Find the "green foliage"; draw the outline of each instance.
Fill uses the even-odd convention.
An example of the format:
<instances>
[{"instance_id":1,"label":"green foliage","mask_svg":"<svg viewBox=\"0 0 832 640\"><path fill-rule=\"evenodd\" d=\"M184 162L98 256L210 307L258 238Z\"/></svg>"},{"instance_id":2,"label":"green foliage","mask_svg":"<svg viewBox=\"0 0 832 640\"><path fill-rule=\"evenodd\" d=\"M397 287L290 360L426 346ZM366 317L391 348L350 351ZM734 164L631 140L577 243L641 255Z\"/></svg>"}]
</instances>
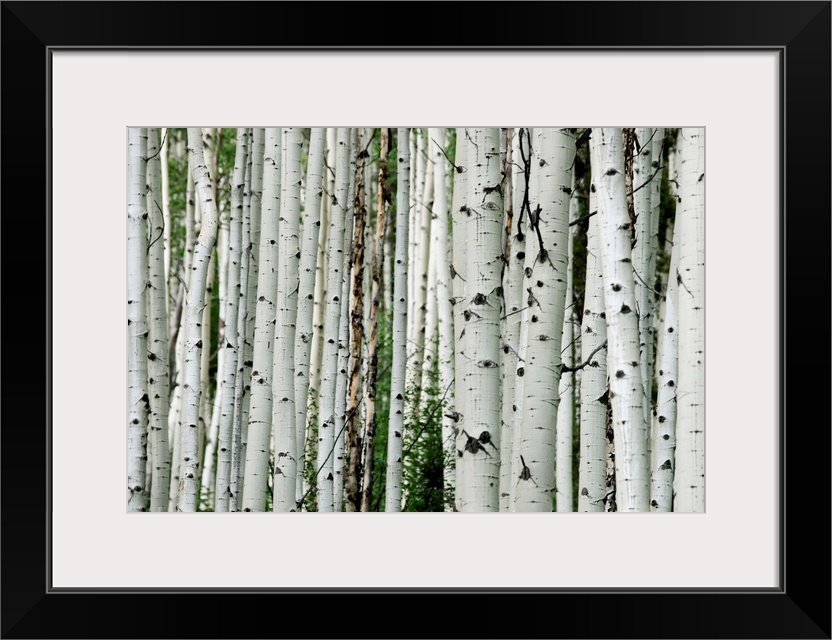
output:
<instances>
[{"instance_id":1,"label":"green foliage","mask_svg":"<svg viewBox=\"0 0 832 640\"><path fill-rule=\"evenodd\" d=\"M442 434L441 427L443 411L446 402L445 389L439 389L438 361L434 358L426 387L406 389L406 399L418 394L419 401L416 415L406 416L405 440L403 454L403 485L406 498L402 511L413 512L423 512L444 511L443 478L444 451L442 445ZM435 337L425 349L438 353L438 341Z\"/></svg>"}]
</instances>

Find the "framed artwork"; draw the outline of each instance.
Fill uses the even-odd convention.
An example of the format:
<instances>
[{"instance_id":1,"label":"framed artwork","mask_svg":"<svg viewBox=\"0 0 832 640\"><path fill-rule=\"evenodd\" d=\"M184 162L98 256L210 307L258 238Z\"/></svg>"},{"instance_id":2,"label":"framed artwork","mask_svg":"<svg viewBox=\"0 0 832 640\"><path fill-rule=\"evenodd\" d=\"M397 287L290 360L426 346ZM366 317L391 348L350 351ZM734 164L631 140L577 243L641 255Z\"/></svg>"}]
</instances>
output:
<instances>
[{"instance_id":1,"label":"framed artwork","mask_svg":"<svg viewBox=\"0 0 832 640\"><path fill-rule=\"evenodd\" d=\"M829 476L828 377L814 372L827 353L826 331L811 328L815 317L828 318L828 289L819 295L807 290L829 266L830 2L622 3L398 4L410 16L399 30L391 6L356 3L2 3L5 237L37 240L9 243L3 294L12 311L46 303L29 316L47 319L43 334L7 345L9 384L3 434L2 637L65 637L440 636L446 611L459 618L454 635L520 637L830 637L828 480ZM657 514L302 514L194 515L125 512L127 364L123 317L129 283L125 226L128 130L149 127L425 127L488 127L507 127L594 127L669 127L704 130L706 164L706 497L704 512ZM394 609L402 620L393 630L362 615L384 618ZM292 612L293 624L281 628L268 607ZM539 34L541 8L554 26ZM44 359L30 353L32 343L45 345Z\"/></svg>"}]
</instances>

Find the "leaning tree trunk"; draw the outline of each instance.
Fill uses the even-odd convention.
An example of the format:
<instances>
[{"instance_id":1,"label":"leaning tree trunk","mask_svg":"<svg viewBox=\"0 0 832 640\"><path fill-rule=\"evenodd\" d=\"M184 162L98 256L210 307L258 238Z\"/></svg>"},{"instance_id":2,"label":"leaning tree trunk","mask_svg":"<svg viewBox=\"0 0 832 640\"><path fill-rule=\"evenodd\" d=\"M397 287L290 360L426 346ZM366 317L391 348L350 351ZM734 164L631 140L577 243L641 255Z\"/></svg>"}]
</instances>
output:
<instances>
[{"instance_id":1,"label":"leaning tree trunk","mask_svg":"<svg viewBox=\"0 0 832 640\"><path fill-rule=\"evenodd\" d=\"M385 512L399 512L401 507L402 451L402 438L404 430L404 407L407 353L407 311L409 226L410 170L409 128L397 128L397 147L398 153L397 164L398 174L396 216L396 244L393 301L393 337L390 410L389 414L385 504Z\"/></svg>"},{"instance_id":2,"label":"leaning tree trunk","mask_svg":"<svg viewBox=\"0 0 832 640\"><path fill-rule=\"evenodd\" d=\"M679 264L676 272L679 310L677 415L674 490L674 512L705 512L704 464L705 446L705 368L704 345L705 317L704 265L705 243L704 220L705 168L704 128L684 128L680 130L679 202L674 239L679 248Z\"/></svg>"},{"instance_id":3,"label":"leaning tree trunk","mask_svg":"<svg viewBox=\"0 0 832 640\"><path fill-rule=\"evenodd\" d=\"M210 178L203 153L201 129L188 128L188 148L194 159L193 172L195 186L202 208L201 228L195 249L187 299L187 320L185 346L184 381L184 412L182 416L181 474L178 498L178 510L185 512L196 512L199 482L199 460L198 423L202 390L200 386L201 349L210 347L202 342L201 320L204 309L208 269L217 236L217 210Z\"/></svg>"},{"instance_id":4,"label":"leaning tree trunk","mask_svg":"<svg viewBox=\"0 0 832 640\"><path fill-rule=\"evenodd\" d=\"M592 170L597 177L596 183L601 221L601 248L605 295L605 309L608 337L607 359L615 446L616 504L618 511L649 511L649 467L646 422L643 411L643 388L641 378L638 317L636 310L635 278L633 273L631 243L631 224L626 197L623 141L621 128L593 128L591 142L594 154Z\"/></svg>"},{"instance_id":5,"label":"leaning tree trunk","mask_svg":"<svg viewBox=\"0 0 832 640\"><path fill-rule=\"evenodd\" d=\"M472 128L465 131L468 142L468 163L469 177L462 231L465 235L467 247L466 256L467 291L463 302L463 333L455 359L462 367L462 385L476 400L470 404L460 423L461 427L457 440L457 448L463 455L458 461L465 485L462 490L461 510L467 512L497 511L499 507L500 369L500 318L502 313L501 276L502 254L502 194L499 187L501 170L499 147L500 130L496 128Z\"/></svg>"},{"instance_id":6,"label":"leaning tree trunk","mask_svg":"<svg viewBox=\"0 0 832 640\"><path fill-rule=\"evenodd\" d=\"M128 511L146 511L145 483L146 477L148 411L150 405L148 391L147 360L147 249L148 245L147 234L146 178L147 170L147 128L128 128L128 266L128 404Z\"/></svg>"},{"instance_id":7,"label":"leaning tree trunk","mask_svg":"<svg viewBox=\"0 0 832 640\"><path fill-rule=\"evenodd\" d=\"M149 313L150 321L149 332L148 365L150 404L150 418L149 427L152 469L152 477L150 510L154 512L165 512L168 508L170 473L170 454L167 435L168 427L169 393L167 291L165 264L166 253L164 209L162 205L164 198L161 175L161 164L159 158L159 129L148 129L148 187L147 204L151 233L148 255L149 259Z\"/></svg>"},{"instance_id":8,"label":"leaning tree trunk","mask_svg":"<svg viewBox=\"0 0 832 640\"><path fill-rule=\"evenodd\" d=\"M535 128L537 161L531 170L537 173L535 201L531 202L524 285L531 323L528 327L524 367L524 399L520 422L519 454L521 459L520 476L516 478L515 511L552 511L555 486L555 461L559 396L558 392L561 373L561 349L567 279L568 257L569 211L572 168L575 157L575 136L568 129Z\"/></svg>"}]
</instances>

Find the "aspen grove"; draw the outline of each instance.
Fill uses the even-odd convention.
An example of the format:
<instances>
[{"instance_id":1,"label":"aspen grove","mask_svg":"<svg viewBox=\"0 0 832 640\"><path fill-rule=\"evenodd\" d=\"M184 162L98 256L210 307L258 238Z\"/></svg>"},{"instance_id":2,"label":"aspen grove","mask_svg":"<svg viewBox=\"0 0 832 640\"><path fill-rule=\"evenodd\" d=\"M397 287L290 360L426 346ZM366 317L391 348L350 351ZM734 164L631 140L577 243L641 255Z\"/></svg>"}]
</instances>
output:
<instances>
[{"instance_id":1,"label":"aspen grove","mask_svg":"<svg viewBox=\"0 0 832 640\"><path fill-rule=\"evenodd\" d=\"M127 143L127 510L163 512L401 512L705 512L705 250L704 241L705 141L702 128L288 128L129 128Z\"/></svg>"}]
</instances>

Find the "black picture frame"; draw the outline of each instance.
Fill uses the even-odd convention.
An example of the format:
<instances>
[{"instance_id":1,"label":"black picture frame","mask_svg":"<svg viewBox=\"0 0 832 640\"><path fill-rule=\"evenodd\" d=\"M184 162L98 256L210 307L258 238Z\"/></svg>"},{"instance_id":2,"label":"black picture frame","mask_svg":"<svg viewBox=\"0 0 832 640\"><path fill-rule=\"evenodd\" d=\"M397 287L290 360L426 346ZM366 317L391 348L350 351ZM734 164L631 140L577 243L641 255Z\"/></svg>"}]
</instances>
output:
<instances>
[{"instance_id":1,"label":"black picture frame","mask_svg":"<svg viewBox=\"0 0 832 640\"><path fill-rule=\"evenodd\" d=\"M830 638L830 407L829 403L830 231L830 2L580 2L443 4L377 3L3 2L0 17L2 52L2 208L3 386L0 483L2 512L0 634L4 638L203 637L437 637L708 638ZM61 482L51 475L51 325L73 310L51 308L50 273L53 238L50 232L50 52L60 49L265 47L296 48L529 48L699 49L769 49L779 51L783 81L781 97L780 360L781 541L780 588L768 590L471 590L229 591L94 590L60 593L51 588L49 553L51 483ZM403 10L413 17L419 11L443 11L442 29L414 20L395 30L393 17ZM223 24L249 12L269 19L246 19L244 37ZM278 29L271 16L302 25L312 11L315 29ZM358 10L367 12L359 33L350 27ZM546 32L541 27L554 19L570 27ZM146 612L164 610L165 626ZM824 289L809 298L803 293L807 285ZM394 629L384 623L390 616L401 621ZM738 286L751 274L737 271ZM259 614L251 619L243 612L257 608ZM152 19L152 30L137 17ZM241 597L256 600L241 608Z\"/></svg>"}]
</instances>

